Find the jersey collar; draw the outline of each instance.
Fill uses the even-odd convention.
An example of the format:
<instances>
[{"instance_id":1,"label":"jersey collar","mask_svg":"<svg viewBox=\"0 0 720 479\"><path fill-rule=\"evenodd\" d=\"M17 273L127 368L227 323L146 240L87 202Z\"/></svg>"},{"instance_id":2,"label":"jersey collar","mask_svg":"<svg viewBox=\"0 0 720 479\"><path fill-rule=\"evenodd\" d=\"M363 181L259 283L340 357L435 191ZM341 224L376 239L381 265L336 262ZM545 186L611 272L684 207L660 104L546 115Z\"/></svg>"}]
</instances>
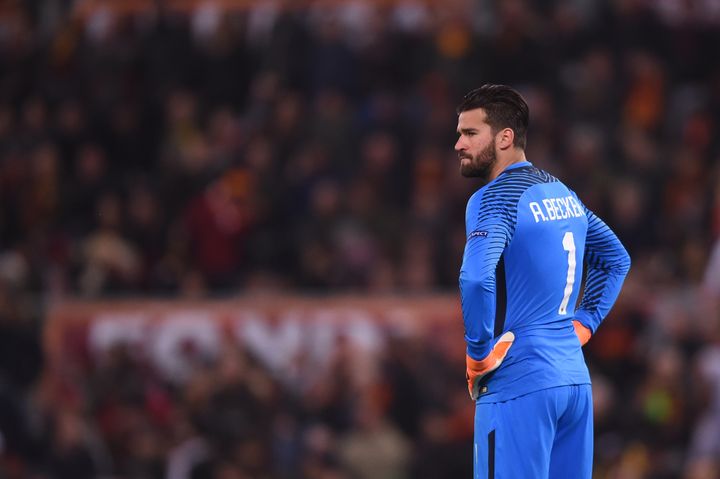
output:
<instances>
[{"instance_id":1,"label":"jersey collar","mask_svg":"<svg viewBox=\"0 0 720 479\"><path fill-rule=\"evenodd\" d=\"M507 173L520 168L532 166L532 163L528 161L523 161L516 163L512 164L507 167L496 177L492 180L481 187L482 190L493 184L506 173Z\"/></svg>"},{"instance_id":2,"label":"jersey collar","mask_svg":"<svg viewBox=\"0 0 720 479\"><path fill-rule=\"evenodd\" d=\"M501 172L499 176L509 171L516 169L525 167L532 166L532 163L528 161L523 161L516 163L512 164L507 167Z\"/></svg>"}]
</instances>

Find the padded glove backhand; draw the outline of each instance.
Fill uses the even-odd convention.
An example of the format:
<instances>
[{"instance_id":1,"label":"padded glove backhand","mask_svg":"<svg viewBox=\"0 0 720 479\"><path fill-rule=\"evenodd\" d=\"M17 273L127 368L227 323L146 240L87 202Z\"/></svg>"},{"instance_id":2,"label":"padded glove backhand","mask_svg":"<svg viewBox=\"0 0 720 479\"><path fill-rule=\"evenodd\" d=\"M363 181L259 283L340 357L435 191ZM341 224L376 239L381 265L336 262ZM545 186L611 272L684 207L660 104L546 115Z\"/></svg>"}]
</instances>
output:
<instances>
[{"instance_id":1,"label":"padded glove backhand","mask_svg":"<svg viewBox=\"0 0 720 479\"><path fill-rule=\"evenodd\" d=\"M499 339L492 350L487 357L481 360L475 360L466 354L466 377L468 385L468 389L472 400L476 400L479 396L479 389L482 378L499 367L507 354L515 338L513 332L505 332Z\"/></svg>"},{"instance_id":2,"label":"padded glove backhand","mask_svg":"<svg viewBox=\"0 0 720 479\"><path fill-rule=\"evenodd\" d=\"M592 331L577 320L572 320L575 332L577 336L580 341L582 347L588 342L592 335Z\"/></svg>"}]
</instances>

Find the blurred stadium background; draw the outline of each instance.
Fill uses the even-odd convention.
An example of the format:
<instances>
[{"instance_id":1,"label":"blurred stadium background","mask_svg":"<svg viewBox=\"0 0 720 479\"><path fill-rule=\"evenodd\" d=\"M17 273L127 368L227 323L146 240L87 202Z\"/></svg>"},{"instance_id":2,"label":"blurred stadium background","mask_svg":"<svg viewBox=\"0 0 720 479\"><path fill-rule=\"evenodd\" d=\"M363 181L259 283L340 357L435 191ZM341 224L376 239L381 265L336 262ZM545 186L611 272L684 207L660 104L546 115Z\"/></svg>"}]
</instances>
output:
<instances>
[{"instance_id":1,"label":"blurred stadium background","mask_svg":"<svg viewBox=\"0 0 720 479\"><path fill-rule=\"evenodd\" d=\"M633 269L618 304L585 352L593 374L596 417L596 478L666 478L707 479L720 477L720 140L720 2L713 0L469 0L463 1L381 0L3 0L0 4L0 474L2 478L334 479L471 478L472 405L465 393L462 336L456 282L464 240L464 201L478 185L460 178L454 153L455 105L464 92L485 82L503 82L519 88L531 105L528 159L563 179L616 230L633 257Z\"/></svg>"}]
</instances>

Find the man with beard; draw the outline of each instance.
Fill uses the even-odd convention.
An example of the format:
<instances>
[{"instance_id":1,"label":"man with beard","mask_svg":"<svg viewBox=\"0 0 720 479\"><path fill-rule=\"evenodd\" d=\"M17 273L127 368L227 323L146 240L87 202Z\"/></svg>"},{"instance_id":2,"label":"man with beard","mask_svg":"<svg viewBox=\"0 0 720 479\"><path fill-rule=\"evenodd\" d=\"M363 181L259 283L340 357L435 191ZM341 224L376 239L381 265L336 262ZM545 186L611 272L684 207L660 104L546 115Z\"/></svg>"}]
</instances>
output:
<instances>
[{"instance_id":1,"label":"man with beard","mask_svg":"<svg viewBox=\"0 0 720 479\"><path fill-rule=\"evenodd\" d=\"M467 238L460 275L460 287L466 346L466 372L470 397L475 401L474 478L559 478L590 479L592 474L593 430L590 378L581 347L589 340L616 300L631 263L628 254L614 233L578 200L576 194L556 178L528 163L524 153L529 116L528 106L518 92L504 85L485 85L468 93L458 108L457 150L462 176L481 178L485 183L468 201L466 216ZM581 304L576 308L584 262L588 266Z\"/></svg>"}]
</instances>

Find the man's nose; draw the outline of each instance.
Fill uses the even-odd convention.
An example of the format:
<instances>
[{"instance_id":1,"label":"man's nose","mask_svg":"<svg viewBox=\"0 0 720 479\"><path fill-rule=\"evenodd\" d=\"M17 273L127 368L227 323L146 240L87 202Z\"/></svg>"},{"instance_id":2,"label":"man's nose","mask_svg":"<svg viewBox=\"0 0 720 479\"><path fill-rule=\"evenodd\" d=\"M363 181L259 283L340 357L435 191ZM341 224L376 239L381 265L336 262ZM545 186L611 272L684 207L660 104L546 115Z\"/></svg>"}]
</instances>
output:
<instances>
[{"instance_id":1,"label":"man's nose","mask_svg":"<svg viewBox=\"0 0 720 479\"><path fill-rule=\"evenodd\" d=\"M458 152L465 150L466 148L465 144L462 138L459 138L456 143L454 149Z\"/></svg>"}]
</instances>

